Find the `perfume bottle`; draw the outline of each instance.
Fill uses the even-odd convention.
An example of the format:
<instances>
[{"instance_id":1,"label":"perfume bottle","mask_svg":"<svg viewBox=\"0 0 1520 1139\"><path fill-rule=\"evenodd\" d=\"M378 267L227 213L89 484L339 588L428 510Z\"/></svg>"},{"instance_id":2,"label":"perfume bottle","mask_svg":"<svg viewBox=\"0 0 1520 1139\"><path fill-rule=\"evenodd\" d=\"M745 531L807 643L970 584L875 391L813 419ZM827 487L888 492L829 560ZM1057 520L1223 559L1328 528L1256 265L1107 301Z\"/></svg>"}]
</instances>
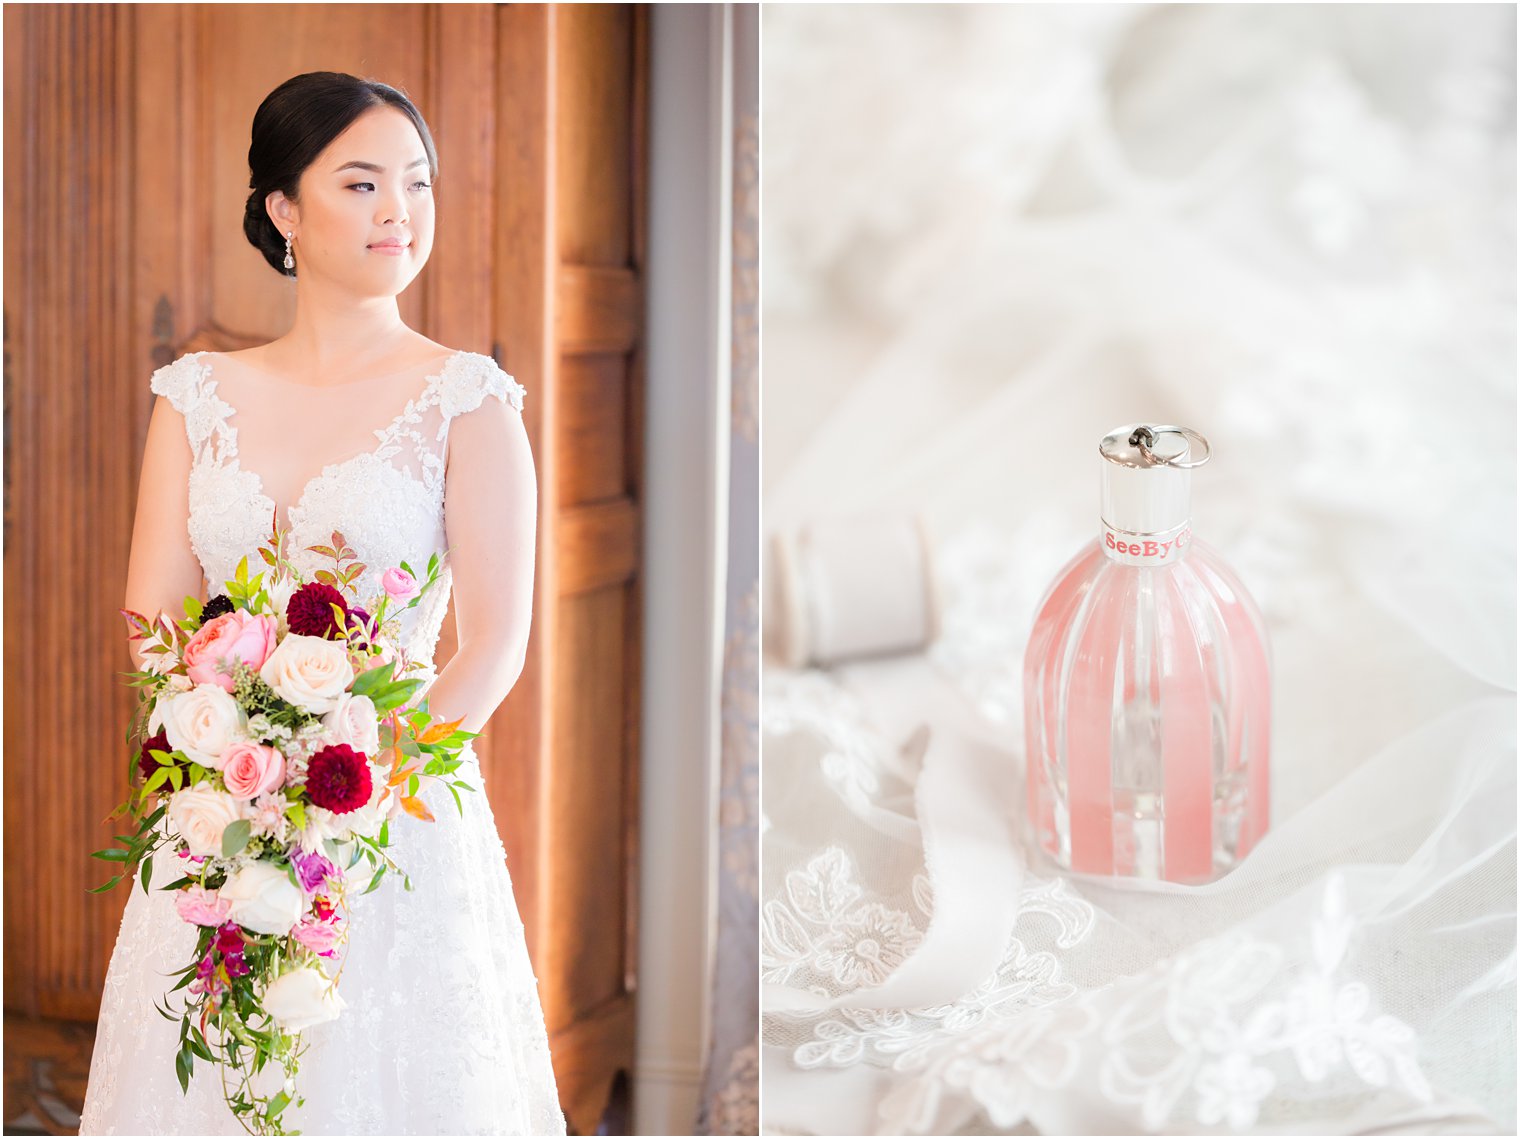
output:
<instances>
[{"instance_id":1,"label":"perfume bottle","mask_svg":"<svg viewBox=\"0 0 1520 1139\"><path fill-rule=\"evenodd\" d=\"M1101 440L1101 533L1065 566L1039 605L1024 664L1028 809L1038 845L1064 868L1085 873L1197 883L1215 878L1237 863L1267 831L1269 800L1270 670L1265 628L1257 606L1217 553L1191 536L1190 477L1209 457L1208 441L1194 430L1165 425L1132 425L1116 429Z\"/></svg>"}]
</instances>

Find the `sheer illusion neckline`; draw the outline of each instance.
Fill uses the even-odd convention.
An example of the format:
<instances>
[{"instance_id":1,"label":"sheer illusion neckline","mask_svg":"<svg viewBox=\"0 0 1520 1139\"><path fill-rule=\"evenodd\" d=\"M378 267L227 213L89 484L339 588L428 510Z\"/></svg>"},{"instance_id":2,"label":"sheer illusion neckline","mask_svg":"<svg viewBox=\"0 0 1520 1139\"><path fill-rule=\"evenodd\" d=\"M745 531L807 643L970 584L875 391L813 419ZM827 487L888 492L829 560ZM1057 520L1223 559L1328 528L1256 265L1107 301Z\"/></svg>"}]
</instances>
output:
<instances>
[{"instance_id":1,"label":"sheer illusion neckline","mask_svg":"<svg viewBox=\"0 0 1520 1139\"><path fill-rule=\"evenodd\" d=\"M288 379L254 366L239 364L255 375L262 381L266 380L283 387L315 392L348 389L366 386L401 375L415 369L416 365L333 384L310 384ZM453 357L459 355L462 350L454 350L439 358L431 367L437 372L446 366ZM207 351L198 354L204 364L214 366L215 361L205 359L210 354L226 359L226 353L211 353ZM423 383L435 379L435 375L422 376Z\"/></svg>"},{"instance_id":2,"label":"sheer illusion neckline","mask_svg":"<svg viewBox=\"0 0 1520 1139\"><path fill-rule=\"evenodd\" d=\"M430 374L422 378L419 389L408 401L403 410L386 425L371 432L379 440L371 447L325 465L303 483L295 502L283 509L284 519L283 530L291 530L304 515L306 499L314 485L345 467L374 457L388 443L399 427L411 418L434 387L454 364L468 353L459 349L452 352L439 363ZM259 472L243 465L240 448L239 410L218 393L218 398L230 410L223 420L224 429L228 434L230 452L238 468L253 480L252 498L262 506L265 515L278 520L279 505L266 493L263 478ZM200 351L195 357L204 381L215 383L214 364L209 351ZM372 381L361 380L333 386L340 389ZM276 381L287 386L310 388L290 381Z\"/></svg>"}]
</instances>

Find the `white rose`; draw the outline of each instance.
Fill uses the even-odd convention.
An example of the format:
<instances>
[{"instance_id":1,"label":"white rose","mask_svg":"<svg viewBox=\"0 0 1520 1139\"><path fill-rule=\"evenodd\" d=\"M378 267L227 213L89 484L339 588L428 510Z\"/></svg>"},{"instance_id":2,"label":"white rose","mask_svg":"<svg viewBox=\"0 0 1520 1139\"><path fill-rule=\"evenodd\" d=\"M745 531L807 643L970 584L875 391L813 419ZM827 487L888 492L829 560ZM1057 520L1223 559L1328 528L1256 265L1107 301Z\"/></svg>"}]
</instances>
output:
<instances>
[{"instance_id":1,"label":"white rose","mask_svg":"<svg viewBox=\"0 0 1520 1139\"><path fill-rule=\"evenodd\" d=\"M322 718L329 733L329 742L344 744L372 758L379 750L379 727L376 709L371 698L345 692L340 695L334 708Z\"/></svg>"},{"instance_id":2,"label":"white rose","mask_svg":"<svg viewBox=\"0 0 1520 1139\"><path fill-rule=\"evenodd\" d=\"M304 966L283 974L275 979L263 993L263 1006L285 1032L297 1033L315 1025L335 1019L347 1005L332 982L319 969Z\"/></svg>"},{"instance_id":3,"label":"white rose","mask_svg":"<svg viewBox=\"0 0 1520 1139\"><path fill-rule=\"evenodd\" d=\"M285 870L265 861L254 861L235 873L220 890L221 897L231 902L229 917L238 924L256 932L279 935L286 935L305 912L306 904L305 897L300 887L291 881Z\"/></svg>"},{"instance_id":4,"label":"white rose","mask_svg":"<svg viewBox=\"0 0 1520 1139\"><path fill-rule=\"evenodd\" d=\"M191 854L200 857L220 857L222 850L222 836L226 826L242 816L239 802L228 794L203 785L176 792L170 797L166 816L173 828L188 843Z\"/></svg>"},{"instance_id":5,"label":"white rose","mask_svg":"<svg viewBox=\"0 0 1520 1139\"><path fill-rule=\"evenodd\" d=\"M171 748L181 751L190 759L207 767L219 767L221 755L229 745L246 737L246 715L231 695L214 683L202 683L185 692L167 698L161 697L153 713L167 734Z\"/></svg>"},{"instance_id":6,"label":"white rose","mask_svg":"<svg viewBox=\"0 0 1520 1139\"><path fill-rule=\"evenodd\" d=\"M321 714L333 710L339 697L355 679L345 642L289 633L279 644L260 670L260 677L284 699L312 713Z\"/></svg>"}]
</instances>

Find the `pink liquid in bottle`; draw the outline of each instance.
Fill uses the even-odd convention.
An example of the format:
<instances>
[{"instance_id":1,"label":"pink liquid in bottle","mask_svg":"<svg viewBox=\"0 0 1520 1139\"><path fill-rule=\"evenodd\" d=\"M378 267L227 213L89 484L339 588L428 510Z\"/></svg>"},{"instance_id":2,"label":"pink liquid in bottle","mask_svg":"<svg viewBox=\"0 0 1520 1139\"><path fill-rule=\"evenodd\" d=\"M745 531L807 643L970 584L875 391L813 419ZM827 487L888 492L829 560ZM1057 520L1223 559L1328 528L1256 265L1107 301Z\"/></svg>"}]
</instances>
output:
<instances>
[{"instance_id":1,"label":"pink liquid in bottle","mask_svg":"<svg viewBox=\"0 0 1520 1139\"><path fill-rule=\"evenodd\" d=\"M1208 443L1193 430L1132 424L1112 432L1102 440L1102 533L1065 566L1040 603L1025 658L1025 684L1028 808L1037 843L1061 866L1077 872L1197 883L1213 879L1237 864L1269 827L1270 674L1265 627L1256 605L1216 552L1192 538L1189 518L1190 472L1208 458Z\"/></svg>"}]
</instances>

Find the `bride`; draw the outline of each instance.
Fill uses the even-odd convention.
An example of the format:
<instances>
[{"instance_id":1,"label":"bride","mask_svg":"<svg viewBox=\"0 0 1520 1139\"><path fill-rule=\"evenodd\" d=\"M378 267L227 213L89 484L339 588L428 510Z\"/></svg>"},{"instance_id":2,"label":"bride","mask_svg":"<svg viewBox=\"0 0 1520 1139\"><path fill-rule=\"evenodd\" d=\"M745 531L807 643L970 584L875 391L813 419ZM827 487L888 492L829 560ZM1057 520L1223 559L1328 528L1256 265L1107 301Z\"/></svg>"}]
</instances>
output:
<instances>
[{"instance_id":1,"label":"bride","mask_svg":"<svg viewBox=\"0 0 1520 1139\"><path fill-rule=\"evenodd\" d=\"M245 351L188 353L152 374L155 402L143 460L124 604L139 613L179 615L184 596L212 597L278 521L307 580L325 560L305 551L340 530L367 569L356 584L359 597L372 595L385 568L447 553L440 583L403 617L401 641L409 658L425 662L429 711L478 732L514 684L522 668L531 612L536 492L532 460L521 416L523 390L486 355L446 349L402 324L396 299L426 263L434 236L437 157L429 129L406 95L382 83L317 71L292 78L267 96L253 119L245 234L273 268L295 279L296 319L285 337ZM305 1105L286 1110L286 1126L309 1134L564 1134L541 1008L497 829L483 789L435 805L436 823L398 817L391 851L417 887L408 894L393 880L350 902L352 932L339 988L347 1009L336 1019L307 1029L298 1084ZM203 1062L182 1094L174 1067L178 1027L153 1009L195 950L196 929L178 917L168 892L133 887L108 968L80 1133L237 1134L244 1130L224 1102L221 1079ZM451 587L455 597L459 650L440 674L431 663ZM460 775L481 789L479 762L470 749Z\"/></svg>"}]
</instances>

